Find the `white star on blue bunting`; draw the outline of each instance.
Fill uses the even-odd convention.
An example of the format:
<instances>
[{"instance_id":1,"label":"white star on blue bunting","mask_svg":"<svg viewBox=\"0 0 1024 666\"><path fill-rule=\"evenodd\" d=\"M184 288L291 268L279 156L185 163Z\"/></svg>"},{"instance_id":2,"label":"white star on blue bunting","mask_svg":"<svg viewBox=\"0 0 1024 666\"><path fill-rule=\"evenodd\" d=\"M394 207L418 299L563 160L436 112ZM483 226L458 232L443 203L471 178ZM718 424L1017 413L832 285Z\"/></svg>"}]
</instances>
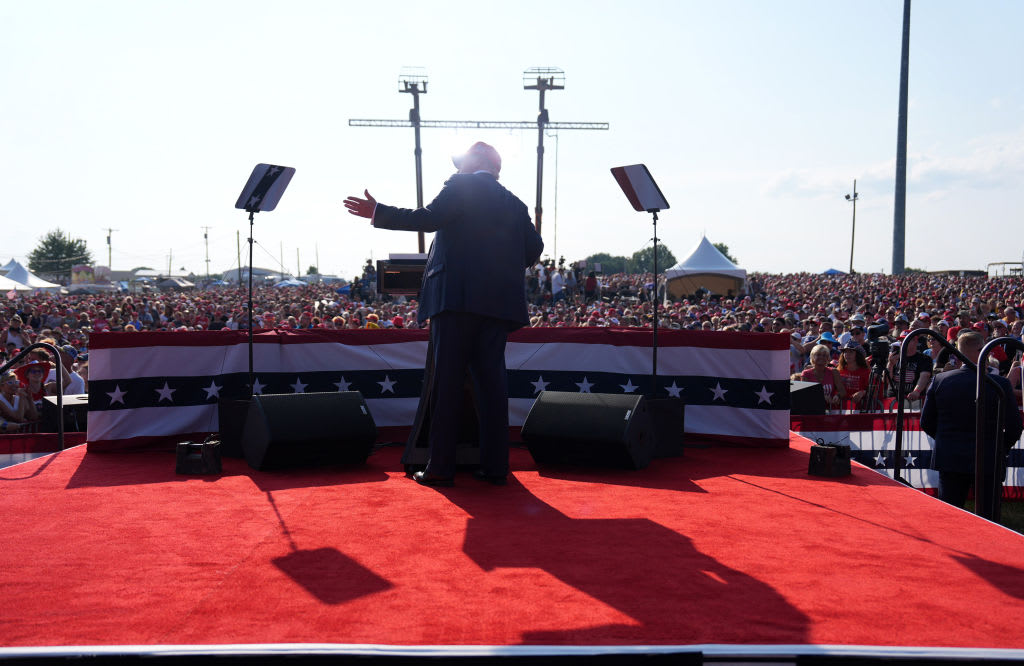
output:
<instances>
[{"instance_id":1,"label":"white star on blue bunting","mask_svg":"<svg viewBox=\"0 0 1024 666\"><path fill-rule=\"evenodd\" d=\"M341 376L340 381L334 383L340 392L345 392L350 390L351 383L346 380L344 376Z\"/></svg>"},{"instance_id":2,"label":"white star on blue bunting","mask_svg":"<svg viewBox=\"0 0 1024 666\"><path fill-rule=\"evenodd\" d=\"M217 385L213 379L210 386L203 389L207 394L206 399L219 398L219 390L223 387Z\"/></svg>"},{"instance_id":3,"label":"white star on blue bunting","mask_svg":"<svg viewBox=\"0 0 1024 666\"><path fill-rule=\"evenodd\" d=\"M303 384L300 377L297 377L296 383L290 385L295 393L304 393L305 389L308 384Z\"/></svg>"},{"instance_id":4,"label":"white star on blue bunting","mask_svg":"<svg viewBox=\"0 0 1024 666\"><path fill-rule=\"evenodd\" d=\"M721 399L725 403L725 394L729 390L721 388L720 382L717 382L715 388L710 389L714 394L713 400Z\"/></svg>"},{"instance_id":5,"label":"white star on blue bunting","mask_svg":"<svg viewBox=\"0 0 1024 666\"><path fill-rule=\"evenodd\" d=\"M376 382L381 386L381 394L388 392L395 394L394 386L397 382L393 380L390 380L390 376L386 375L384 381L380 382Z\"/></svg>"},{"instance_id":6,"label":"white star on blue bunting","mask_svg":"<svg viewBox=\"0 0 1024 666\"><path fill-rule=\"evenodd\" d=\"M535 387L535 393L539 393L546 390L547 385L551 382L545 382L542 375L535 381L530 383Z\"/></svg>"},{"instance_id":7,"label":"white star on blue bunting","mask_svg":"<svg viewBox=\"0 0 1024 666\"><path fill-rule=\"evenodd\" d=\"M123 405L125 404L123 396L127 393L120 390L119 385L115 385L115 391L106 394L111 398L111 406L115 403L119 402Z\"/></svg>"},{"instance_id":8,"label":"white star on blue bunting","mask_svg":"<svg viewBox=\"0 0 1024 666\"><path fill-rule=\"evenodd\" d=\"M681 397L680 394L683 388L676 385L676 381L673 380L672 384L666 387L665 386L666 390L671 397L675 397L677 398Z\"/></svg>"},{"instance_id":9,"label":"white star on blue bunting","mask_svg":"<svg viewBox=\"0 0 1024 666\"><path fill-rule=\"evenodd\" d=\"M156 391L160 396L158 403L164 400L171 402L173 402L173 398L172 396L176 389L171 389L167 381L166 380L163 389L156 389Z\"/></svg>"},{"instance_id":10,"label":"white star on blue bunting","mask_svg":"<svg viewBox=\"0 0 1024 666\"><path fill-rule=\"evenodd\" d=\"M590 383L585 375L583 381L575 384L579 387L579 392L584 393L591 393L591 387L595 385L594 383Z\"/></svg>"}]
</instances>

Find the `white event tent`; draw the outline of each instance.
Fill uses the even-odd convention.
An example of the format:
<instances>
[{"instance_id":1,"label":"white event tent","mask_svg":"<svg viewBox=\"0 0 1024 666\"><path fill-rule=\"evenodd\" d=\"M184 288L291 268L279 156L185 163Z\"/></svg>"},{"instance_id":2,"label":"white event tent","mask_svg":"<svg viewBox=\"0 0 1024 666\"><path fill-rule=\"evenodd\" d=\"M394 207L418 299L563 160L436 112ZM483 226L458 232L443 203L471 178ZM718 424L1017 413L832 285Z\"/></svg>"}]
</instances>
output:
<instances>
[{"instance_id":1,"label":"white event tent","mask_svg":"<svg viewBox=\"0 0 1024 666\"><path fill-rule=\"evenodd\" d=\"M58 291L64 288L61 285L49 282L40 278L32 273L20 263L13 260L7 265L12 267L8 269L5 278L21 284L32 290Z\"/></svg>"},{"instance_id":2,"label":"white event tent","mask_svg":"<svg viewBox=\"0 0 1024 666\"><path fill-rule=\"evenodd\" d=\"M10 279L4 276L0 276L0 293L6 293L12 290L17 291L32 291L33 288Z\"/></svg>"},{"instance_id":3,"label":"white event tent","mask_svg":"<svg viewBox=\"0 0 1024 666\"><path fill-rule=\"evenodd\" d=\"M744 286L746 278L746 270L739 267L731 261L708 241L705 236L686 258L665 271L668 297L674 300L679 300L697 293L699 289L706 289L712 294L729 297L737 296Z\"/></svg>"}]
</instances>

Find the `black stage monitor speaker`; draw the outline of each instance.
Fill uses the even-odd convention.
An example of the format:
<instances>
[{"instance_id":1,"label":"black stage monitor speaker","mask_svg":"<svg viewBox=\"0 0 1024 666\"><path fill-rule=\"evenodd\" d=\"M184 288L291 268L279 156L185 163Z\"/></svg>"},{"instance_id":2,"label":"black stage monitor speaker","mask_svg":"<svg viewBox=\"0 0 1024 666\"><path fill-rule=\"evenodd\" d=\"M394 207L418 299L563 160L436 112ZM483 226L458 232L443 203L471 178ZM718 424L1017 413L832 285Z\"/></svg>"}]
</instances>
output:
<instances>
[{"instance_id":1,"label":"black stage monitor speaker","mask_svg":"<svg viewBox=\"0 0 1024 666\"><path fill-rule=\"evenodd\" d=\"M87 430L88 407L88 394L63 395L62 404L64 412L64 432L83 432ZM43 396L41 415L40 432L54 433L58 431L58 412L56 396Z\"/></svg>"},{"instance_id":2,"label":"black stage monitor speaker","mask_svg":"<svg viewBox=\"0 0 1024 666\"><path fill-rule=\"evenodd\" d=\"M584 466L641 469L648 465L653 455L654 445L649 414L643 396L630 394L599 394L543 391L539 394L528 415L520 433L537 464L564 464Z\"/></svg>"},{"instance_id":3,"label":"black stage monitor speaker","mask_svg":"<svg viewBox=\"0 0 1024 666\"><path fill-rule=\"evenodd\" d=\"M790 410L792 415L825 415L825 401L823 387L820 383L790 380Z\"/></svg>"},{"instance_id":4,"label":"black stage monitor speaker","mask_svg":"<svg viewBox=\"0 0 1024 666\"><path fill-rule=\"evenodd\" d=\"M251 401L241 439L243 452L250 466L258 470L271 470L283 468L365 463L376 439L376 426L361 393L353 391L348 392L257 395Z\"/></svg>"}]
</instances>

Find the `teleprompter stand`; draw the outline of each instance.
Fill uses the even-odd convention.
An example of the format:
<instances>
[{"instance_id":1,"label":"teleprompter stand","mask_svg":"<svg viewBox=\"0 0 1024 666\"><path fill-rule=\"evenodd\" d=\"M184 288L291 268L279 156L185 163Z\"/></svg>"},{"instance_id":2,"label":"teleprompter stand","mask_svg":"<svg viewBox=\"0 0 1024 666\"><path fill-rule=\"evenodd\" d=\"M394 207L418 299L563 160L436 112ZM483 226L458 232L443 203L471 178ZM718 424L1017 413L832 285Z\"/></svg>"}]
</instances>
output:
<instances>
[{"instance_id":1,"label":"teleprompter stand","mask_svg":"<svg viewBox=\"0 0 1024 666\"><path fill-rule=\"evenodd\" d=\"M634 209L639 212L648 212L652 214L653 234L653 262L654 284L652 299L654 305L653 324L651 388L647 397L655 439L655 457L682 455L684 432L684 404L681 398L657 396L657 363L660 293L659 295L657 225L659 212L670 207L666 199L647 168L644 164L611 168L611 173Z\"/></svg>"},{"instance_id":2,"label":"teleprompter stand","mask_svg":"<svg viewBox=\"0 0 1024 666\"><path fill-rule=\"evenodd\" d=\"M247 211L250 229L248 239L249 250L248 299L245 322L248 333L248 379L247 394L244 399L221 399L218 404L219 429L221 437L222 455L233 457L243 457L241 442L241 433L252 397L255 383L254 368L253 328L254 324L253 307L253 271L254 215L259 212L274 210L295 172L295 168L261 163L254 168L234 207Z\"/></svg>"}]
</instances>

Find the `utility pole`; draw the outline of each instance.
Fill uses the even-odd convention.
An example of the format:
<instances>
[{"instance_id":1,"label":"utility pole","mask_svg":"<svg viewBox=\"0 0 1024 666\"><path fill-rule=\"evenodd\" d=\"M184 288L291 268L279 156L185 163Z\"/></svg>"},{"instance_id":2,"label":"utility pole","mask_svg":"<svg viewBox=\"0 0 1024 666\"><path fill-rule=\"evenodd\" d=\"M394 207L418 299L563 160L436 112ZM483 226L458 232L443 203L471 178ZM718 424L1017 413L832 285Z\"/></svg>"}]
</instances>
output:
<instances>
[{"instance_id":1,"label":"utility pole","mask_svg":"<svg viewBox=\"0 0 1024 666\"><path fill-rule=\"evenodd\" d=\"M302 275L301 271L300 252L299 248L297 246L296 250L297 270L296 274L296 278Z\"/></svg>"},{"instance_id":2,"label":"utility pole","mask_svg":"<svg viewBox=\"0 0 1024 666\"><path fill-rule=\"evenodd\" d=\"M240 247L240 231L236 230L236 249L237 257L236 259L238 267L238 281L240 288L242 284L242 269Z\"/></svg>"},{"instance_id":3,"label":"utility pole","mask_svg":"<svg viewBox=\"0 0 1024 666\"><path fill-rule=\"evenodd\" d=\"M544 106L544 93L548 90L557 90L564 89L564 72L557 68L533 68L524 72L524 89L536 89L540 91L540 112L536 121L481 121L443 120L435 121L423 120L419 117L418 100L418 93L414 93L414 108L410 115L410 119L415 114L415 120L365 119L349 119L349 126L360 127L412 127L417 130L417 147L419 128L473 129L510 129L523 130L536 128L539 132L538 153L538 173L537 196L535 225L539 232L541 227L543 158L543 134L545 128L555 131L560 130L609 130L609 123L575 122L551 122ZM422 192L422 179L421 170L417 168L417 191ZM425 92L425 80L423 80L424 87L421 92Z\"/></svg>"},{"instance_id":4,"label":"utility pole","mask_svg":"<svg viewBox=\"0 0 1024 666\"><path fill-rule=\"evenodd\" d=\"M113 232L118 230L110 228L107 228L108 233L106 238L106 242L108 246L108 270L112 271L112 250L111 237ZM70 233L69 238L70 240Z\"/></svg>"},{"instance_id":5,"label":"utility pole","mask_svg":"<svg viewBox=\"0 0 1024 666\"><path fill-rule=\"evenodd\" d=\"M168 278L172 277L171 267L172 265L173 249L172 247L169 251L168 260Z\"/></svg>"},{"instance_id":6,"label":"utility pole","mask_svg":"<svg viewBox=\"0 0 1024 666\"><path fill-rule=\"evenodd\" d=\"M850 255L849 274L854 274L853 265L855 229L856 213L856 204L858 197L856 186L856 178L853 185L853 192L852 196L849 194L845 195L846 200L852 202L853 214L851 232L851 246Z\"/></svg>"},{"instance_id":7,"label":"utility pole","mask_svg":"<svg viewBox=\"0 0 1024 666\"><path fill-rule=\"evenodd\" d=\"M205 257L206 267L206 278L208 282L210 277L209 264L208 237L209 226L200 227L204 230Z\"/></svg>"}]
</instances>

